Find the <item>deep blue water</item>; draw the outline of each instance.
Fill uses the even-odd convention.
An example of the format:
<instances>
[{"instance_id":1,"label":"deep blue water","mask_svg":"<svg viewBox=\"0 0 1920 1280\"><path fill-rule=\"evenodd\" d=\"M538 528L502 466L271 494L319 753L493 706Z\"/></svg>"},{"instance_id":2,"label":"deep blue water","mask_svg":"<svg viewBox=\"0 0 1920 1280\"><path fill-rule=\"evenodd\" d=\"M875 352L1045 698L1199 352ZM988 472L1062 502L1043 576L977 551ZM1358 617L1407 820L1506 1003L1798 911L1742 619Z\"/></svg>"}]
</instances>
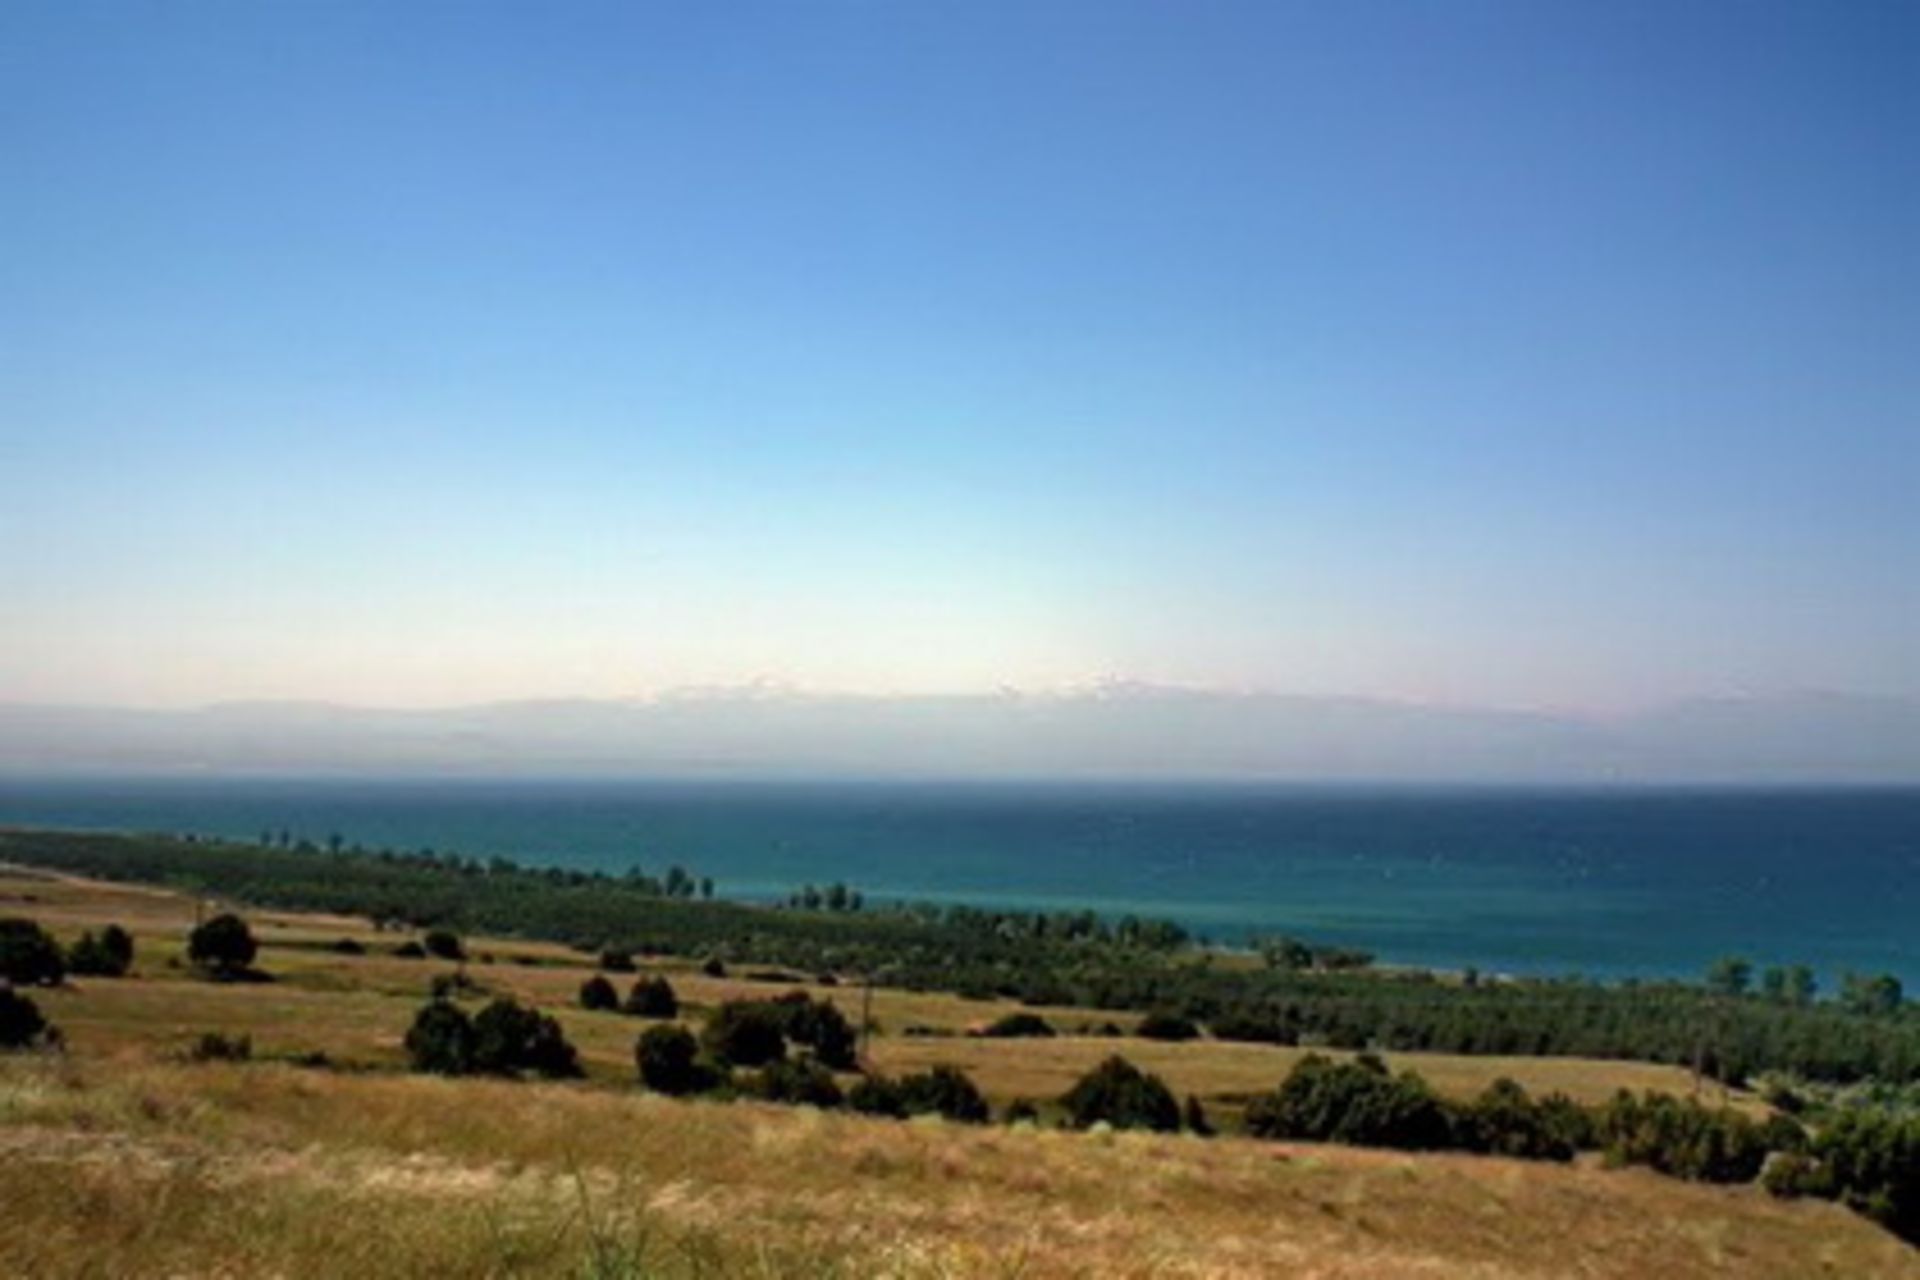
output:
<instances>
[{"instance_id":1,"label":"deep blue water","mask_svg":"<svg viewBox=\"0 0 1920 1280\"><path fill-rule=\"evenodd\" d=\"M202 832L251 839L267 828L378 846L512 856L526 862L618 870L680 863L716 879L722 897L778 898L803 882L848 881L875 899L924 899L1165 916L1223 943L1270 931L1368 948L1390 962L1511 972L1620 976L1695 975L1719 954L1814 964L1830 990L1843 971L1892 972L1920 987L1920 789L1841 791L1434 791L1178 786L820 783L286 781L29 781L0 779L0 824Z\"/></svg>"}]
</instances>

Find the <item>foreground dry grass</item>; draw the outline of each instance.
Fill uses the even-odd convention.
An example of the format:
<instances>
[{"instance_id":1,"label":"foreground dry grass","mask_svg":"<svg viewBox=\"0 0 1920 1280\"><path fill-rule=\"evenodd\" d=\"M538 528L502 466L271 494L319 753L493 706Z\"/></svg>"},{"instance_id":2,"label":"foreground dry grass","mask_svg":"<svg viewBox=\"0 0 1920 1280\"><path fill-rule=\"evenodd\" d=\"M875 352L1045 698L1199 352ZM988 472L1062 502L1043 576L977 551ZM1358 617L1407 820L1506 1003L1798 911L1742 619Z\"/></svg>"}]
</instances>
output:
<instances>
[{"instance_id":1,"label":"foreground dry grass","mask_svg":"<svg viewBox=\"0 0 1920 1280\"><path fill-rule=\"evenodd\" d=\"M958 1276L1912 1277L1920 1274L1916 1253L1867 1223L1826 1203L1775 1203L1757 1191L1684 1185L1646 1173L1224 1141L905 1124L746 1104L683 1103L611 1089L307 1071L282 1065L101 1064L18 1058L0 1067L0 1273L21 1275Z\"/></svg>"},{"instance_id":2,"label":"foreground dry grass","mask_svg":"<svg viewBox=\"0 0 1920 1280\"><path fill-rule=\"evenodd\" d=\"M1756 1190L1691 1186L1647 1173L1294 1145L907 1124L757 1105L667 1101L631 1089L634 1019L571 1009L584 959L542 944L479 939L475 978L559 1013L593 1071L584 1086L454 1082L395 1073L401 1038L430 974L447 968L387 955L396 939L353 920L251 911L273 984L225 987L194 980L175 963L196 904L168 892L0 874L0 914L34 916L65 936L117 919L137 934L136 973L35 996L68 1034L70 1054L0 1059L0 1276L743 1276L1920 1277L1920 1253L1831 1204L1775 1202ZM1057 1094L1084 1066L1117 1049L1209 1100L1273 1086L1295 1056L1289 1049L1205 1042L1175 1045L1074 1036L1043 1042L897 1035L908 1024L955 1031L1007 1008L945 996L881 991L872 1057L887 1071L944 1061L965 1066L996 1099ZM1629 1063L1405 1057L1446 1091L1471 1094L1499 1073L1592 1098L1619 1086L1686 1088L1685 1073ZM251 1035L262 1054L321 1051L350 1070L184 1063L178 1050L202 1030ZM674 983L696 1005L770 990L766 985L675 970ZM1054 1010L1066 1028L1106 1019L1084 1010ZM340 936L368 944L365 957L327 949ZM814 987L855 1011L859 993Z\"/></svg>"}]
</instances>

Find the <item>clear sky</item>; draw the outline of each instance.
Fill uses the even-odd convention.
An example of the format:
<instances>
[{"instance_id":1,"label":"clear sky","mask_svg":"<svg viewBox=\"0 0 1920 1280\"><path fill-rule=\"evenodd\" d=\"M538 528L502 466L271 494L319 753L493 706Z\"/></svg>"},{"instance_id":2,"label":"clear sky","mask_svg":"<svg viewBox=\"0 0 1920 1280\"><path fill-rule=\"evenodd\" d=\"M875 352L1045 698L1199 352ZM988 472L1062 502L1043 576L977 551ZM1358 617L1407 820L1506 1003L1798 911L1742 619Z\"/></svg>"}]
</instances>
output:
<instances>
[{"instance_id":1,"label":"clear sky","mask_svg":"<svg viewBox=\"0 0 1920 1280\"><path fill-rule=\"evenodd\" d=\"M0 699L166 705L270 697L416 705L769 679L837 690L971 690L1098 677L1519 706L1612 709L1688 695L1830 689L1920 697L1920 14L1914 3L727 3L17 3L0 6Z\"/></svg>"}]
</instances>

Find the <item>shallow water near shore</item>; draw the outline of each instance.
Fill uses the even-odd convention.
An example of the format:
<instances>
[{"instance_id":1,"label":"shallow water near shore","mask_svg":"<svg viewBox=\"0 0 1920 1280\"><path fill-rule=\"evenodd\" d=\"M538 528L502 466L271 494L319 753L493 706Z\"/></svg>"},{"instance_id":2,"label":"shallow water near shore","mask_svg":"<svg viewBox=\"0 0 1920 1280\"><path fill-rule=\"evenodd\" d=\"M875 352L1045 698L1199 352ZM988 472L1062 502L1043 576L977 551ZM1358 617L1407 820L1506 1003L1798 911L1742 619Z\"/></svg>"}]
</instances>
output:
<instances>
[{"instance_id":1,"label":"shallow water near shore","mask_svg":"<svg viewBox=\"0 0 1920 1280\"><path fill-rule=\"evenodd\" d=\"M366 846L511 856L523 862L618 871L680 864L716 880L721 897L776 900L803 883L849 882L874 901L927 900L1168 917L1221 944L1275 932L1370 949L1390 963L1501 972L1609 977L1695 976L1716 956L1737 952L1764 963L1810 962L1831 991L1844 971L1891 972L1920 987L1920 789L1591 791L1352 789L1228 785L988 784L737 782L9 779L0 782L0 824L204 833L249 840L284 829L319 842L333 833Z\"/></svg>"}]
</instances>

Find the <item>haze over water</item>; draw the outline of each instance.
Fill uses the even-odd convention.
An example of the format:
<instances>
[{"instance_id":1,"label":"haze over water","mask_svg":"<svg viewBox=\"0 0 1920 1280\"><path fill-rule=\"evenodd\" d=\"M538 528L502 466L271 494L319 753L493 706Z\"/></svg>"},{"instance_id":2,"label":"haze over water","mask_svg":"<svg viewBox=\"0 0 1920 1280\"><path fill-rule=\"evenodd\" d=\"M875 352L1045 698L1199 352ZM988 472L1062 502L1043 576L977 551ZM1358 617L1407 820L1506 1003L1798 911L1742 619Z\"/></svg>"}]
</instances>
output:
<instances>
[{"instance_id":1,"label":"haze over water","mask_svg":"<svg viewBox=\"0 0 1920 1280\"><path fill-rule=\"evenodd\" d=\"M867 783L196 781L0 781L0 823L211 833L247 840L284 828L319 842L332 832L367 846L435 850L617 872L636 864L656 873L675 861L716 879L722 897L775 900L803 884L846 880L876 902L922 900L1169 917L1220 943L1276 932L1370 949L1390 963L1517 973L1618 977L1697 976L1714 957L1737 952L1764 964L1810 962L1831 991L1844 971L1891 972L1920 986L1920 790L1615 790L1382 789L1261 786Z\"/></svg>"}]
</instances>

